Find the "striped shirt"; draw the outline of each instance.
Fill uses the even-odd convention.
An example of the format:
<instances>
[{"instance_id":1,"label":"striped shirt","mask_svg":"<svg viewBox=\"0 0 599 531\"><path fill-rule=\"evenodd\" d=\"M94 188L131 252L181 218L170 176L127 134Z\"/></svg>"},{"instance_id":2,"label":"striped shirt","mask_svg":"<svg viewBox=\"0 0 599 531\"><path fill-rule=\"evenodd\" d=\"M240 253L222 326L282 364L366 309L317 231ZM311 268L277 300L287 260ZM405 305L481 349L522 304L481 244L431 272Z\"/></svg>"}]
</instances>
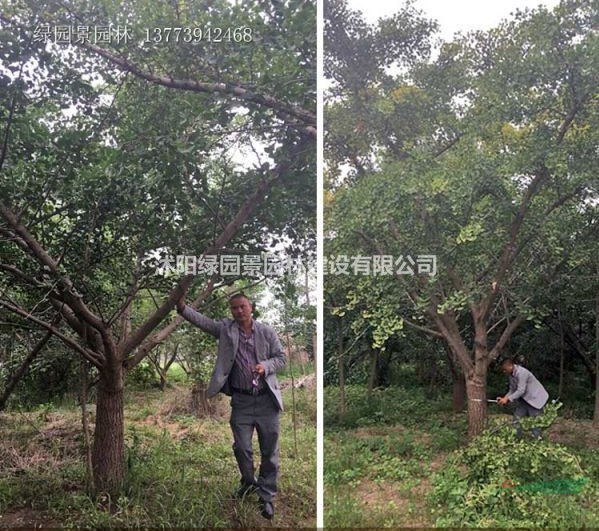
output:
<instances>
[{"instance_id":1,"label":"striped shirt","mask_svg":"<svg viewBox=\"0 0 599 531\"><path fill-rule=\"evenodd\" d=\"M263 387L262 379L257 376L254 372L255 367L258 363L255 348L255 332L252 320L252 328L249 333L245 333L243 329L238 326L239 332L239 343L233 366L229 376L229 385L233 388L245 390L253 390L253 382L255 377L258 384L258 389Z\"/></svg>"}]
</instances>

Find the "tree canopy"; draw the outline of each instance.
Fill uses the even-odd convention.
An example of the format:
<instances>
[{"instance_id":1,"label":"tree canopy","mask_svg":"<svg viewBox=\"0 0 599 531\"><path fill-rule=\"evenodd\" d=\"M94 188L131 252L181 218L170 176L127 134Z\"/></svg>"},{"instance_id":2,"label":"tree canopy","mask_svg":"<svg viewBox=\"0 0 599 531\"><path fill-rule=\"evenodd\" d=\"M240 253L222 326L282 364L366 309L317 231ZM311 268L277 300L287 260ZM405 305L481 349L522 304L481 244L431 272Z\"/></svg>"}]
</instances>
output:
<instances>
[{"instance_id":1,"label":"tree canopy","mask_svg":"<svg viewBox=\"0 0 599 531\"><path fill-rule=\"evenodd\" d=\"M593 301L599 261L597 253L597 126L597 63L596 8L592 2L568 1L551 10L543 8L521 11L491 30L472 32L432 48L435 24L424 20L409 4L392 17L369 26L343 2L330 2L326 40L334 83L326 103L327 129L326 160L329 191L326 218L330 231L324 255L437 256L437 274L358 275L350 285L332 273L325 280L334 287L341 281L343 297L332 304L336 316L352 310L351 318L371 323L373 348L385 348L385 341L408 327L445 342L460 365L468 390L471 434L480 432L484 418L487 367L498 357L523 323L540 324L554 307L553 293L559 288L571 291L571 297ZM385 41L391 21L405 21L393 34L405 44L402 53L379 58L371 43ZM576 278L587 279L585 286L570 282ZM410 37L420 43L410 47ZM360 66L369 57L368 68ZM349 45L341 44L344 34Z\"/></svg>"}]
</instances>

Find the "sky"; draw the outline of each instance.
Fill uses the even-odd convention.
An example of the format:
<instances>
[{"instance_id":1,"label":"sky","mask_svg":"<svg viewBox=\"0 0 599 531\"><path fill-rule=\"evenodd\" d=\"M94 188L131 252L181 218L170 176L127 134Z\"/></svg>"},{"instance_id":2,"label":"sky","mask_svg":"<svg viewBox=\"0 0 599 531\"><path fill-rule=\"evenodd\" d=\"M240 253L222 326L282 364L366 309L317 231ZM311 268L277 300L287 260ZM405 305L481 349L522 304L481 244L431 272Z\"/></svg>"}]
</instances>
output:
<instances>
[{"instance_id":1,"label":"sky","mask_svg":"<svg viewBox=\"0 0 599 531\"><path fill-rule=\"evenodd\" d=\"M509 17L510 13L517 9L532 8L542 5L550 8L558 4L559 0L496 0L495 2L487 0L414 0L415 7L425 12L429 17L437 20L440 25L440 36L445 40L449 40L458 31L465 32L471 30L488 29L496 25L501 20ZM373 23L380 17L390 15L399 10L405 2L396 0L348 0L348 5L354 9L361 10L367 21Z\"/></svg>"}]
</instances>

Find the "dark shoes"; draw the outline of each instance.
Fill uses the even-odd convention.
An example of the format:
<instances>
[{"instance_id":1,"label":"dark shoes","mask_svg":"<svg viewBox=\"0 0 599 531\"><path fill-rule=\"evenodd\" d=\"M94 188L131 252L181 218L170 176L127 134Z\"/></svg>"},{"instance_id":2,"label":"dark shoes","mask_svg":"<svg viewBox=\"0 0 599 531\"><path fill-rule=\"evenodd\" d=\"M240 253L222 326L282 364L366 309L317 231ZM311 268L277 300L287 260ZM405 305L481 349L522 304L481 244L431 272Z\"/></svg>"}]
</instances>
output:
<instances>
[{"instance_id":1,"label":"dark shoes","mask_svg":"<svg viewBox=\"0 0 599 531\"><path fill-rule=\"evenodd\" d=\"M274 506L272 502L268 501L261 500L260 502L261 514L264 518L269 520L273 519L274 515Z\"/></svg>"},{"instance_id":2,"label":"dark shoes","mask_svg":"<svg viewBox=\"0 0 599 531\"><path fill-rule=\"evenodd\" d=\"M258 490L258 486L255 484L241 484L239 488L235 491L234 496L237 499L242 500L248 495L252 494ZM266 519L271 520L274 516L274 506L271 501L267 501L260 499L259 502L259 506L261 511L261 515Z\"/></svg>"},{"instance_id":3,"label":"dark shoes","mask_svg":"<svg viewBox=\"0 0 599 531\"><path fill-rule=\"evenodd\" d=\"M237 490L234 494L235 499L242 499L247 495L252 493L256 491L258 487L254 484L242 484Z\"/></svg>"}]
</instances>

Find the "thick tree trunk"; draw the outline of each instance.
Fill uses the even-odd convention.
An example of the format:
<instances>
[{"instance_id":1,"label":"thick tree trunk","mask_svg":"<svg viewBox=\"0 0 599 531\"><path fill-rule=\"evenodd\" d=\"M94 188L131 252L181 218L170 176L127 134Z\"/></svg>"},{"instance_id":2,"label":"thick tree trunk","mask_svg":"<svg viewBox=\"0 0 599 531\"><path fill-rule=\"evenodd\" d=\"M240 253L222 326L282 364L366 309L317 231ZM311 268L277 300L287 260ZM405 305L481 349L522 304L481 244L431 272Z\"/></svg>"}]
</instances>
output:
<instances>
[{"instance_id":1,"label":"thick tree trunk","mask_svg":"<svg viewBox=\"0 0 599 531\"><path fill-rule=\"evenodd\" d=\"M486 326L482 314L474 313L474 366L472 371L467 375L466 382L466 386L468 402L468 436L471 438L481 434L484 428L487 415L487 398L486 394L487 382L487 370L489 359L489 355Z\"/></svg>"},{"instance_id":2,"label":"thick tree trunk","mask_svg":"<svg viewBox=\"0 0 599 531\"><path fill-rule=\"evenodd\" d=\"M461 337L459 329L455 320L433 314L450 351L449 356L455 355L465 377L466 394L467 398L468 436L472 438L480 434L484 430L487 413L486 391L487 381L487 369L490 357L487 341L486 319L484 317L485 312L474 306L472 312L474 327L474 363L472 363L471 352L467 350Z\"/></svg>"},{"instance_id":3,"label":"thick tree trunk","mask_svg":"<svg viewBox=\"0 0 599 531\"><path fill-rule=\"evenodd\" d=\"M98 493L107 492L113 497L118 494L123 484L125 470L124 447L124 377L122 365L118 364L110 369L105 369L101 372L97 393L96 420L92 460L95 486Z\"/></svg>"},{"instance_id":4,"label":"thick tree trunk","mask_svg":"<svg viewBox=\"0 0 599 531\"><path fill-rule=\"evenodd\" d=\"M468 414L468 433L469 439L478 435L484 430L487 413L486 390L486 382L479 379L474 376L466 380L466 389L468 401L467 416Z\"/></svg>"},{"instance_id":5,"label":"thick tree trunk","mask_svg":"<svg viewBox=\"0 0 599 531\"><path fill-rule=\"evenodd\" d=\"M442 345L444 346L452 378L452 412L457 413L463 411L466 405L466 384L464 375L459 364L457 356L446 342Z\"/></svg>"}]
</instances>

